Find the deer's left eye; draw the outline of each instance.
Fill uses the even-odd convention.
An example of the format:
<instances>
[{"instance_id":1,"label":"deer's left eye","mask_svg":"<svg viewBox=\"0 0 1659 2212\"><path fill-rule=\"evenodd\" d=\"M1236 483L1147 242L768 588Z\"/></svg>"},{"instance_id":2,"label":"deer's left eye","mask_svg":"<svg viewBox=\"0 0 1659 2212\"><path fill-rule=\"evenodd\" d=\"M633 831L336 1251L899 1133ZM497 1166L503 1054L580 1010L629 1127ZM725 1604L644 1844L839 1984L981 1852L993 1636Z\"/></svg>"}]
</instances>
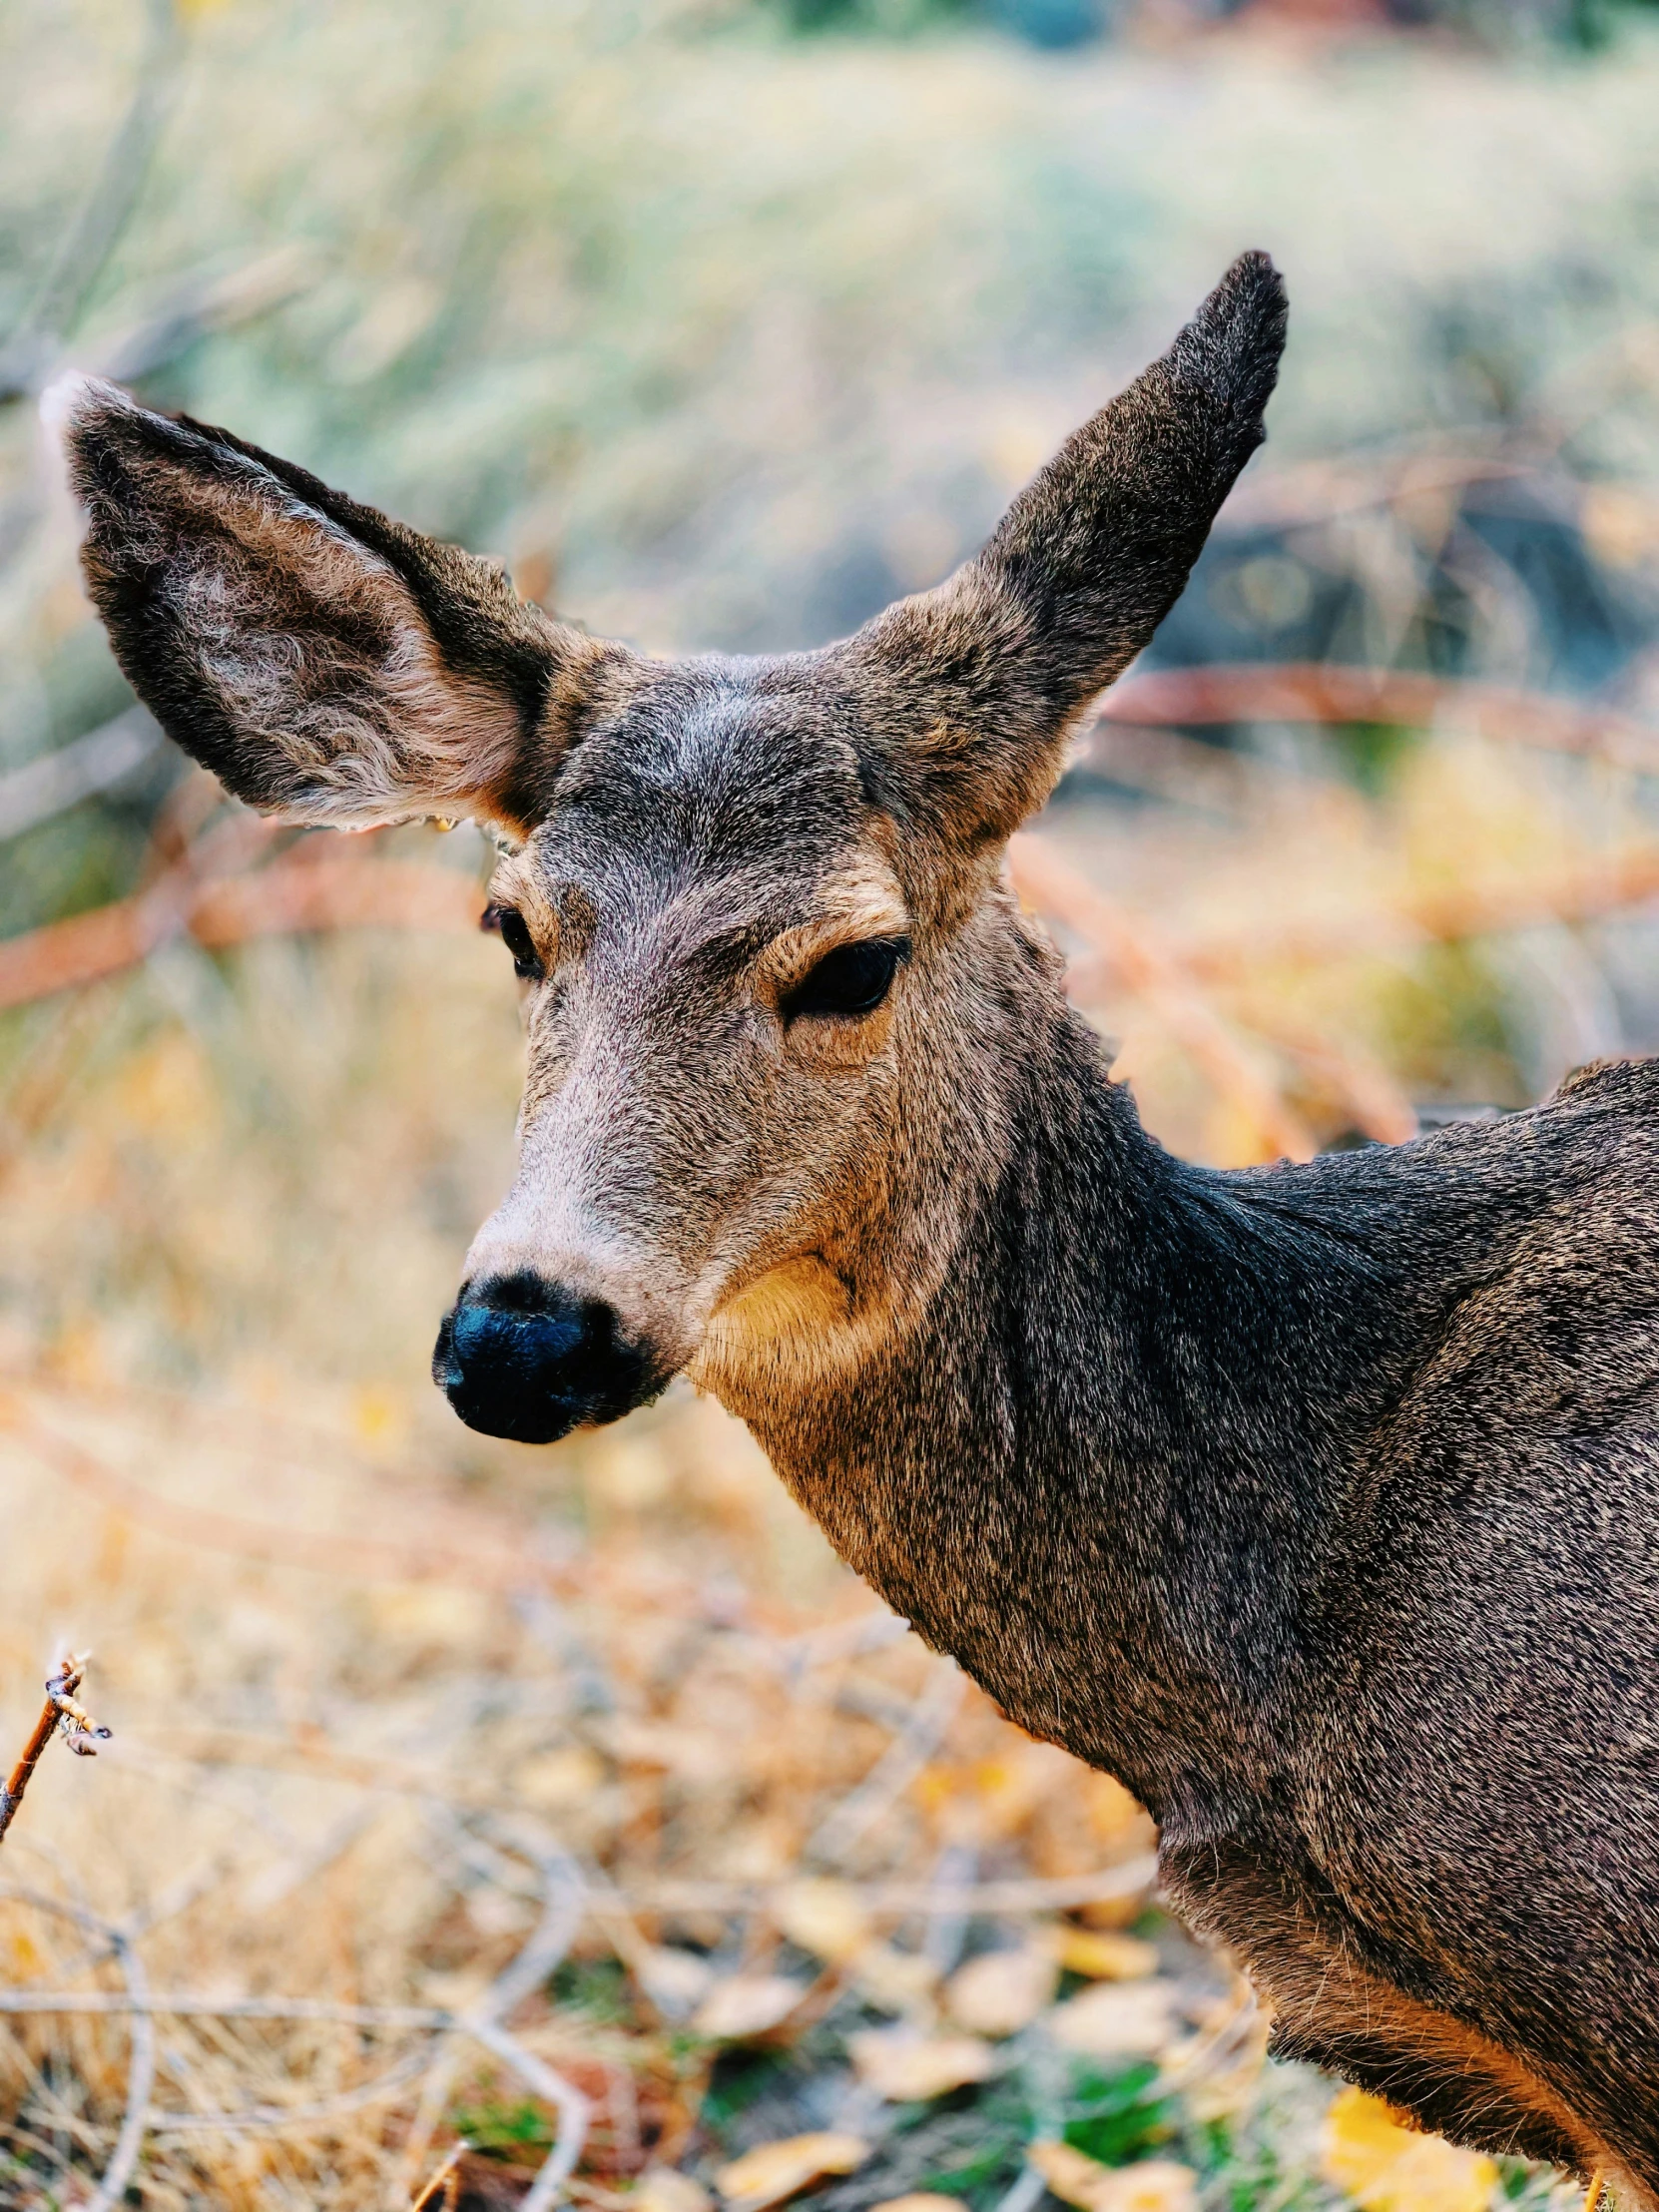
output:
<instances>
[{"instance_id":1,"label":"deer's left eye","mask_svg":"<svg viewBox=\"0 0 1659 2212\"><path fill-rule=\"evenodd\" d=\"M523 917L515 908L491 905L485 908L481 924L486 931L492 930L500 934L513 960L515 974L522 980L543 980L545 969Z\"/></svg>"},{"instance_id":2,"label":"deer's left eye","mask_svg":"<svg viewBox=\"0 0 1659 2212\"><path fill-rule=\"evenodd\" d=\"M839 946L820 960L784 998L780 1007L786 1022L805 1016L857 1017L874 1011L887 996L898 965L910 954L908 937L872 938Z\"/></svg>"}]
</instances>

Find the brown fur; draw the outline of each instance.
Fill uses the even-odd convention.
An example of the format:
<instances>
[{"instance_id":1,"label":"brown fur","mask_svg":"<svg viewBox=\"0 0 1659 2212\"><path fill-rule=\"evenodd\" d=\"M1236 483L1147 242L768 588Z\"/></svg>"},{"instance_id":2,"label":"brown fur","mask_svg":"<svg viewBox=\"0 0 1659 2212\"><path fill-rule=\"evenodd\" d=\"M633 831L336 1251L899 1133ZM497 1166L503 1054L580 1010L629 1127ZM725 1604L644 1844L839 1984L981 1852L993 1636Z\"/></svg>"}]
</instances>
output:
<instances>
[{"instance_id":1,"label":"brown fur","mask_svg":"<svg viewBox=\"0 0 1659 2212\"><path fill-rule=\"evenodd\" d=\"M1149 1141L1064 996L1057 958L1002 882L1003 840L1053 784L1073 717L1151 636L1260 433L1284 329L1283 291L1264 257L1246 257L1162 359L1067 444L958 576L819 654L652 663L521 609L496 571L421 539L226 434L150 416L107 388L81 387L63 406L71 471L88 511L87 575L125 669L166 727L246 798L303 821L474 811L509 836L493 887L528 981L529 1065L516 1184L475 1243L438 1366L467 1418L527 1435L622 1411L684 1369L742 1415L845 1558L1027 1728L1124 1779L1160 1819L1169 1889L1199 1928L1234 1944L1278 2007L1280 2047L1333 2065L1462 2141L1618 2171L1634 2203L1659 2206L1659 1065L1597 1070L1536 1112L1395 1147L1225 1177L1182 1166ZM810 999L842 948L883 942L891 984L863 1011Z\"/></svg>"}]
</instances>

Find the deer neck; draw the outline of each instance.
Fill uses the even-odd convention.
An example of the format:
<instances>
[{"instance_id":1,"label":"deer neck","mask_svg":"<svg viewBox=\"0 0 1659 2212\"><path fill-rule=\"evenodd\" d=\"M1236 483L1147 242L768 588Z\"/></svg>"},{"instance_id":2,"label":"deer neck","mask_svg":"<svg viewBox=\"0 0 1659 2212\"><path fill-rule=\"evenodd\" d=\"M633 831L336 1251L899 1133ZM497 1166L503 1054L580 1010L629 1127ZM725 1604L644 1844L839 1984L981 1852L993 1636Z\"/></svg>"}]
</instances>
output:
<instances>
[{"instance_id":1,"label":"deer neck","mask_svg":"<svg viewBox=\"0 0 1659 2212\"><path fill-rule=\"evenodd\" d=\"M1119 1775L1158 1813L1235 1783L1257 1801L1283 1770L1303 1691L1313 1597L1348 1510L1354 1464L1388 1391L1375 1352L1378 1268L1348 1240L1280 1203L1306 1169L1222 1176L1183 1166L1144 1135L1126 1089L1109 1083L1098 1043L1049 981L1026 974L1019 1036L991 1039L957 1090L957 1114L934 1116L939 1144L909 1166L916 1216L941 1187L962 1196L948 1250L885 1270L883 1295L856 1296L856 1265L801 1262L767 1280L747 1321L749 1356L705 1377L752 1427L784 1479L845 1557L931 1644L952 1654L1023 1727ZM887 1223L888 1257L904 1231Z\"/></svg>"}]
</instances>

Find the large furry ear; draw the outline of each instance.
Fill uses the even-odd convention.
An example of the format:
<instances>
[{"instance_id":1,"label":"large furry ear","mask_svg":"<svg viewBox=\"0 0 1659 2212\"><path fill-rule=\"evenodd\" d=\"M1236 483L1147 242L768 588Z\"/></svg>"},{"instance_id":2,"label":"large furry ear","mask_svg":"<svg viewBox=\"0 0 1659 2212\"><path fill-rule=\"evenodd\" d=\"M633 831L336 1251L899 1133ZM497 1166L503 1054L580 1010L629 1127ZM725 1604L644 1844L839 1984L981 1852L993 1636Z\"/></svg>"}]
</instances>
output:
<instances>
[{"instance_id":1,"label":"large furry ear","mask_svg":"<svg viewBox=\"0 0 1659 2212\"><path fill-rule=\"evenodd\" d=\"M1222 502L1264 434L1262 416L1276 379L1288 314L1284 284L1266 254L1248 254L1239 260L1162 358L1071 437L1011 507L982 551L937 589L898 603L825 658L848 681L868 743L868 781L896 817L968 851L1003 838L1044 800L1061 770L1066 730L1083 706L1127 667L1178 597Z\"/></svg>"},{"instance_id":2,"label":"large furry ear","mask_svg":"<svg viewBox=\"0 0 1659 2212\"><path fill-rule=\"evenodd\" d=\"M48 392L44 413L61 438L73 487L87 513L83 571L124 673L167 733L244 801L296 822L358 827L428 816L473 817L520 836L543 815L558 760L601 694L626 680L632 657L522 605L500 567L425 538L223 430L147 412L110 384L68 378Z\"/></svg>"}]
</instances>

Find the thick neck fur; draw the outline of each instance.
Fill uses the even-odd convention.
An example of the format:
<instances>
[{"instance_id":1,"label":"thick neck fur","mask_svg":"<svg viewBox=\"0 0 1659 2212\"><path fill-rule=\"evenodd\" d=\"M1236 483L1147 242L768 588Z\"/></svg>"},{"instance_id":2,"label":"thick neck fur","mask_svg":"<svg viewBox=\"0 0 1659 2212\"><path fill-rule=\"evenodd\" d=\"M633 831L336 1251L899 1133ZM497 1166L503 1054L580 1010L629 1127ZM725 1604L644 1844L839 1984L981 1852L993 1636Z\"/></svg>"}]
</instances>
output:
<instances>
[{"instance_id":1,"label":"thick neck fur","mask_svg":"<svg viewBox=\"0 0 1659 2212\"><path fill-rule=\"evenodd\" d=\"M1501 1266L1519 1217L1512 1176L1501 1204L1455 1139L1233 1175L1188 1168L1145 1136L1126 1089L1109 1083L1096 1039L1070 1011L1010 918L1005 926L1020 1036L976 1058L957 1099L985 1127L984 1083L1007 1150L974 1201L921 1319L846 1372L791 1388L783 1372L737 1402L789 1484L849 1562L932 1644L953 1654L1020 1725L1123 1777L1161 1818L1204 1829L1229 1820L1229 1806L1293 1790L1302 1746L1341 1662L1343 1565L1361 1546L1373 1468L1392 1417L1464 1295ZM1531 1181L1524 1154L1506 1165Z\"/></svg>"}]
</instances>

